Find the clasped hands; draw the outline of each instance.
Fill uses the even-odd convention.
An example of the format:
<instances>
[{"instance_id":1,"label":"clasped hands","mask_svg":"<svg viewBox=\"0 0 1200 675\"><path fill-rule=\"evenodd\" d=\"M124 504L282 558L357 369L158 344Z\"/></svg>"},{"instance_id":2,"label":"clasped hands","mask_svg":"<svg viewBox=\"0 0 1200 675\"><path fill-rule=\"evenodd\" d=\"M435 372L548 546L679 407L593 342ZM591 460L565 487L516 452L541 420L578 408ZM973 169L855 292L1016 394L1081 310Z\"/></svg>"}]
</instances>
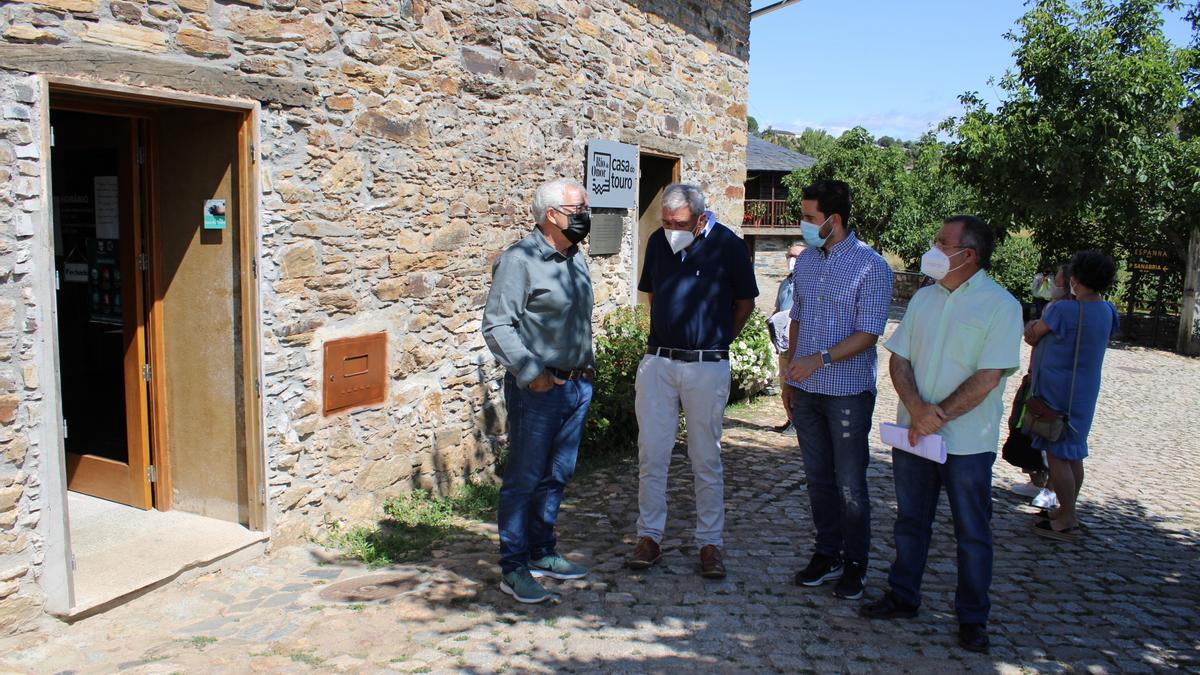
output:
<instances>
[{"instance_id":1,"label":"clasped hands","mask_svg":"<svg viewBox=\"0 0 1200 675\"><path fill-rule=\"evenodd\" d=\"M801 382L805 381L817 370L823 367L823 361L819 353L793 359L781 369L781 377L784 381Z\"/></svg>"},{"instance_id":2,"label":"clasped hands","mask_svg":"<svg viewBox=\"0 0 1200 675\"><path fill-rule=\"evenodd\" d=\"M916 446L920 437L926 436L937 433L948 419L947 413L938 405L922 401L910 411L912 417L908 434L908 441L911 446Z\"/></svg>"}]
</instances>

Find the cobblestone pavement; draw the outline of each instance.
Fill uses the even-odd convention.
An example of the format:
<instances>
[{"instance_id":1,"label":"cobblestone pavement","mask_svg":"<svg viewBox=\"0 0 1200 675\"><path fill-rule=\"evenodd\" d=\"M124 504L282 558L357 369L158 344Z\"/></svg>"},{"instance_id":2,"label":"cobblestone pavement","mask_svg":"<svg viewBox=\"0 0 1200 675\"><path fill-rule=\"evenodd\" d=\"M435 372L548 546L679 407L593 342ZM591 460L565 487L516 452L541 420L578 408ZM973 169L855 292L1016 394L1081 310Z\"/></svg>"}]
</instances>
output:
<instances>
[{"instance_id":1,"label":"cobblestone pavement","mask_svg":"<svg viewBox=\"0 0 1200 675\"><path fill-rule=\"evenodd\" d=\"M322 563L318 550L285 548L251 563L171 585L112 611L70 626L49 621L38 631L0 640L0 669L33 672L304 672L683 671L870 671L1125 672L1200 669L1200 565L1200 459L1200 362L1156 351L1118 348L1109 353L1081 508L1090 533L1078 544L1051 543L1029 533L1032 509L1007 489L1020 473L998 460L994 483L996 554L991 656L970 655L956 648L952 604L956 564L948 510L943 499L925 581L926 599L919 619L871 623L856 616L858 602L833 599L828 586L811 590L791 585L792 575L808 561L812 537L807 496L794 438L770 430L782 418L777 398L731 409L726 426L728 579L715 582L699 579L691 537L691 483L684 456L676 456L670 487L671 517L663 565L635 575L621 566L632 542L636 512L636 470L629 463L595 471L572 486L560 520L563 552L594 569L585 581L550 583L563 597L553 606L518 606L497 590L494 525L477 524L444 546L428 564L395 567L403 593L387 602L337 603L318 597L323 587L374 571L351 565ZM895 509L890 457L875 437L870 472L874 527L868 597L879 595L885 583ZM894 415L895 397L884 374L875 421Z\"/></svg>"}]
</instances>

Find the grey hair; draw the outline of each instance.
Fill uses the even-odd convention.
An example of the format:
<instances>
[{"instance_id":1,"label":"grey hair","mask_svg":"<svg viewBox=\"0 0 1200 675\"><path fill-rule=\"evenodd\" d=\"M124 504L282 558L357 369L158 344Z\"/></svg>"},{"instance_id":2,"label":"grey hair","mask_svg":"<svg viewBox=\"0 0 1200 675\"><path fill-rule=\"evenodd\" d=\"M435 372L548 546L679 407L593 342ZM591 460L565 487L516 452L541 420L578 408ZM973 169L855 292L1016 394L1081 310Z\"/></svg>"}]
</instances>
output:
<instances>
[{"instance_id":1,"label":"grey hair","mask_svg":"<svg viewBox=\"0 0 1200 675\"><path fill-rule=\"evenodd\" d=\"M676 209L687 207L693 218L699 217L705 210L705 197L699 188L693 185L680 183L675 183L666 187L662 199L662 205L664 209Z\"/></svg>"},{"instance_id":2,"label":"grey hair","mask_svg":"<svg viewBox=\"0 0 1200 675\"><path fill-rule=\"evenodd\" d=\"M542 224L550 208L563 205L565 198L565 193L568 187L574 187L583 192L583 187L579 182L569 178L558 178L546 182L537 188L531 207L531 213L538 225Z\"/></svg>"},{"instance_id":3,"label":"grey hair","mask_svg":"<svg viewBox=\"0 0 1200 675\"><path fill-rule=\"evenodd\" d=\"M979 267L985 270L990 270L992 254L995 248L995 236L990 226L977 216L962 214L945 218L944 223L961 223L962 227L959 244L963 248L973 249L976 253Z\"/></svg>"}]
</instances>

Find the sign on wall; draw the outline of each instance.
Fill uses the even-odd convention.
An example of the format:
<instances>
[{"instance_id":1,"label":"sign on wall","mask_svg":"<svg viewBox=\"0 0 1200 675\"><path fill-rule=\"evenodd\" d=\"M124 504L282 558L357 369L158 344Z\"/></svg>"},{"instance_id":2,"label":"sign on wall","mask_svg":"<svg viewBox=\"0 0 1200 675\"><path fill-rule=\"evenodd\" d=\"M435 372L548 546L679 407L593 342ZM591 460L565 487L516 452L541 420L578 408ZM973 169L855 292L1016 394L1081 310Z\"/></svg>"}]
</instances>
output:
<instances>
[{"instance_id":1,"label":"sign on wall","mask_svg":"<svg viewBox=\"0 0 1200 675\"><path fill-rule=\"evenodd\" d=\"M638 146L605 140L590 140L587 147L586 176L586 185L588 201L591 207L632 209L635 205L636 199L638 159Z\"/></svg>"}]
</instances>

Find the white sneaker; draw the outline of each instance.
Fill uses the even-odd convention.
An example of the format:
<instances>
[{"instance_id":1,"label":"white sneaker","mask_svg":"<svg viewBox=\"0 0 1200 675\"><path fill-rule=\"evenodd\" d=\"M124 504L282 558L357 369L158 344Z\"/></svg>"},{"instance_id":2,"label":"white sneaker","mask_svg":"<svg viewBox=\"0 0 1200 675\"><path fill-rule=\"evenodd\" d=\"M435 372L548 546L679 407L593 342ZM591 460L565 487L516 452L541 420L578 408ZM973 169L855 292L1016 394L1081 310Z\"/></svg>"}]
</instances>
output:
<instances>
[{"instance_id":1,"label":"white sneaker","mask_svg":"<svg viewBox=\"0 0 1200 675\"><path fill-rule=\"evenodd\" d=\"M1032 482L1024 482L1026 483L1014 484L1011 486L1010 491L1021 496L1031 498L1035 497L1040 493L1041 489Z\"/></svg>"}]
</instances>

